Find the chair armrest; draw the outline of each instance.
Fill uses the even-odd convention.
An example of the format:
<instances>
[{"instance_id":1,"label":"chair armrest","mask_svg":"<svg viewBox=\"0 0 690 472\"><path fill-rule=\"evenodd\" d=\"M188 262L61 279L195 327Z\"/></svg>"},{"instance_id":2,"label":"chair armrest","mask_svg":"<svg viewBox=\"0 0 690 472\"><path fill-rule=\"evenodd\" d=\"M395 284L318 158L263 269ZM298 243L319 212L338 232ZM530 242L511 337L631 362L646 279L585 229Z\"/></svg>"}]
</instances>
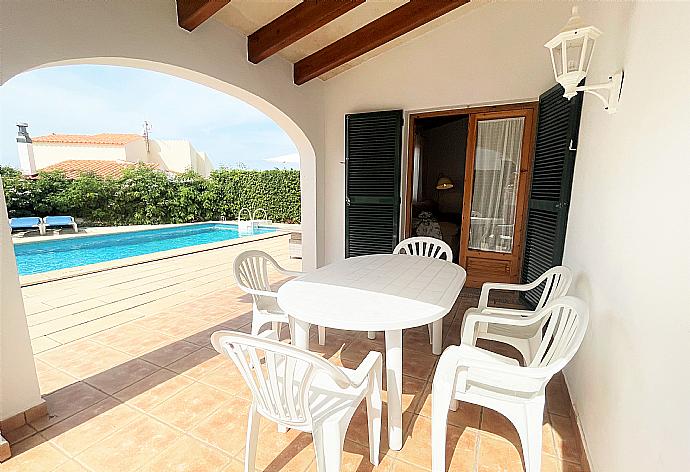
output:
<instances>
[{"instance_id":1,"label":"chair armrest","mask_svg":"<svg viewBox=\"0 0 690 472\"><path fill-rule=\"evenodd\" d=\"M479 359L472 355L473 350L481 351L480 349L472 346L461 345L448 347L441 356L433 381L435 386L437 382L443 383L449 381L455 383L455 374L459 368L475 369L533 379L541 379L548 380L554 373L553 368L533 367L525 367L517 365L512 365L497 361Z\"/></svg>"},{"instance_id":2,"label":"chair armrest","mask_svg":"<svg viewBox=\"0 0 690 472\"><path fill-rule=\"evenodd\" d=\"M276 264L275 269L279 272L285 275L296 277L303 275L304 275L304 272L288 270Z\"/></svg>"},{"instance_id":3,"label":"chair armrest","mask_svg":"<svg viewBox=\"0 0 690 472\"><path fill-rule=\"evenodd\" d=\"M381 353L375 351L371 351L353 373L347 373L347 375L350 379L352 386L359 386L368 379L369 376L373 371L382 369L382 357Z\"/></svg>"},{"instance_id":4,"label":"chair armrest","mask_svg":"<svg viewBox=\"0 0 690 472\"><path fill-rule=\"evenodd\" d=\"M533 282L528 284L519 284L497 283L488 282L483 284L480 296L478 308L482 311L488 307L488 297L491 290L523 291L527 291L537 287L543 280L538 279Z\"/></svg>"},{"instance_id":5,"label":"chair armrest","mask_svg":"<svg viewBox=\"0 0 690 472\"><path fill-rule=\"evenodd\" d=\"M269 340L279 341L278 335L277 332L271 329L268 329L258 334L258 337L260 338L271 339Z\"/></svg>"},{"instance_id":6,"label":"chair armrest","mask_svg":"<svg viewBox=\"0 0 690 472\"><path fill-rule=\"evenodd\" d=\"M239 283L237 283L238 287L245 292L252 295L269 297L276 298L278 297L278 293L276 292L258 290L252 289L243 285Z\"/></svg>"},{"instance_id":7,"label":"chair armrest","mask_svg":"<svg viewBox=\"0 0 690 472\"><path fill-rule=\"evenodd\" d=\"M466 315L463 321L461 337L461 344L466 345L473 346L475 342L474 336L475 334L475 326L479 323L483 323L498 324L516 326L529 326L541 321L547 312L530 313L528 316L516 316L512 313L503 314L493 313L489 313L485 311L469 311Z\"/></svg>"},{"instance_id":8,"label":"chair armrest","mask_svg":"<svg viewBox=\"0 0 690 472\"><path fill-rule=\"evenodd\" d=\"M533 310L519 309L510 308L492 307L488 307L480 311L485 314L506 315L518 317L524 317L532 315L535 313Z\"/></svg>"}]
</instances>

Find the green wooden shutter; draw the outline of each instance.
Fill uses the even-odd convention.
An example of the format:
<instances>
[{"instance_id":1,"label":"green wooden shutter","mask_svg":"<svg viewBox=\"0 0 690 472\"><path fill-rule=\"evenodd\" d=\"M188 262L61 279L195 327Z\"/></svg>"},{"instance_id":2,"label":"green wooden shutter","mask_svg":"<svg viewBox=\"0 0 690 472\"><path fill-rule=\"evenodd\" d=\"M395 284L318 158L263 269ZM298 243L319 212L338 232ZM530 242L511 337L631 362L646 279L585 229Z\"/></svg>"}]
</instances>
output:
<instances>
[{"instance_id":1,"label":"green wooden shutter","mask_svg":"<svg viewBox=\"0 0 690 472\"><path fill-rule=\"evenodd\" d=\"M550 268L562 262L575 159L582 102L582 93L569 100L563 97L563 88L559 84L540 95L537 133L527 220L525 248L522 273L522 282L527 283L533 281ZM535 307L541 293L541 288L523 294L525 301Z\"/></svg>"},{"instance_id":2,"label":"green wooden shutter","mask_svg":"<svg viewBox=\"0 0 690 472\"><path fill-rule=\"evenodd\" d=\"M351 114L346 115L345 120L345 257L349 257L380 253L391 253L398 241L400 206L400 170L403 115L401 110Z\"/></svg>"}]
</instances>

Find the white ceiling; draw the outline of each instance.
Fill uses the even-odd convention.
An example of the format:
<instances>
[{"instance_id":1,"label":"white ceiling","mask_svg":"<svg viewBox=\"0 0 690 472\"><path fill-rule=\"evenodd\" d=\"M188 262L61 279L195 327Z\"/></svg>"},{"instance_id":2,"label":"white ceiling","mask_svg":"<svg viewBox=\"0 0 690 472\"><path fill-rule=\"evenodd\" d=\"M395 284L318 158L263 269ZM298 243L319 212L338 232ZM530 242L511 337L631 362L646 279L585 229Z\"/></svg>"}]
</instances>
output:
<instances>
[{"instance_id":1,"label":"white ceiling","mask_svg":"<svg viewBox=\"0 0 690 472\"><path fill-rule=\"evenodd\" d=\"M370 22L404 4L410 0L369 0L280 51L278 54L289 61L294 63L360 28ZM212 18L248 36L301 2L296 0L233 0ZM448 13L382 46L320 76L321 80L327 80L385 51L419 36L442 24L455 20L489 0L475 0L470 3Z\"/></svg>"}]
</instances>

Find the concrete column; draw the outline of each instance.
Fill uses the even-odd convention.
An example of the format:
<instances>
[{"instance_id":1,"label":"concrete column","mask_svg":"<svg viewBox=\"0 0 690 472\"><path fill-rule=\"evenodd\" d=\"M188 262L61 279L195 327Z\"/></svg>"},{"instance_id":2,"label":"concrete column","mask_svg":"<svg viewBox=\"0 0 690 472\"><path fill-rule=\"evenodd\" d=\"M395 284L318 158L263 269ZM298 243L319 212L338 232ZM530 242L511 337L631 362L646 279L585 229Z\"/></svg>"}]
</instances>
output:
<instances>
[{"instance_id":1,"label":"concrete column","mask_svg":"<svg viewBox=\"0 0 690 472\"><path fill-rule=\"evenodd\" d=\"M7 420L42 404L34 360L25 313L9 226L7 210L2 181L0 178L0 420L4 425Z\"/></svg>"}]
</instances>

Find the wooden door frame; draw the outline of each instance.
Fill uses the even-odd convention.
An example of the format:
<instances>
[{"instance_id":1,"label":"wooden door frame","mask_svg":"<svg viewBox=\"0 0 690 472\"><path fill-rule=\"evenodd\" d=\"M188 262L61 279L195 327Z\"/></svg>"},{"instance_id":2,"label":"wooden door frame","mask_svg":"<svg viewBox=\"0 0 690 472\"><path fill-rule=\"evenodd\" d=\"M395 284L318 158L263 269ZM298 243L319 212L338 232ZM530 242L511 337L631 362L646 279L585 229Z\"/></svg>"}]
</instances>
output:
<instances>
[{"instance_id":1,"label":"wooden door frame","mask_svg":"<svg viewBox=\"0 0 690 472\"><path fill-rule=\"evenodd\" d=\"M514 116L516 112L523 111L527 118L525 124L525 132L523 136L523 153L521 161L520 179L518 194L522 200L516 209L516 224L514 232L514 250L510 256L515 259L510 263L518 272L511 274L511 280L520 281L521 263L524 251L524 240L529 189L534 151L539 101L501 105L474 107L422 112L409 114L408 135L407 163L405 180L406 184L405 192L404 227L403 237L411 236L412 189L413 185L415 134L417 127L417 121L427 118L450 116L490 115L510 114ZM467 246L465 238L469 238L469 217L465 217L465 208L470 206L463 203L459 262L461 266L466 260L469 252L461 249ZM470 168L469 176L467 170L470 159L466 159L465 177L463 191L463 201L471 202L473 174L473 162ZM466 157L473 155L476 142L476 132L468 127L468 135ZM485 251L480 251L484 257L492 254ZM506 254L494 253L501 256L505 259Z\"/></svg>"}]
</instances>

